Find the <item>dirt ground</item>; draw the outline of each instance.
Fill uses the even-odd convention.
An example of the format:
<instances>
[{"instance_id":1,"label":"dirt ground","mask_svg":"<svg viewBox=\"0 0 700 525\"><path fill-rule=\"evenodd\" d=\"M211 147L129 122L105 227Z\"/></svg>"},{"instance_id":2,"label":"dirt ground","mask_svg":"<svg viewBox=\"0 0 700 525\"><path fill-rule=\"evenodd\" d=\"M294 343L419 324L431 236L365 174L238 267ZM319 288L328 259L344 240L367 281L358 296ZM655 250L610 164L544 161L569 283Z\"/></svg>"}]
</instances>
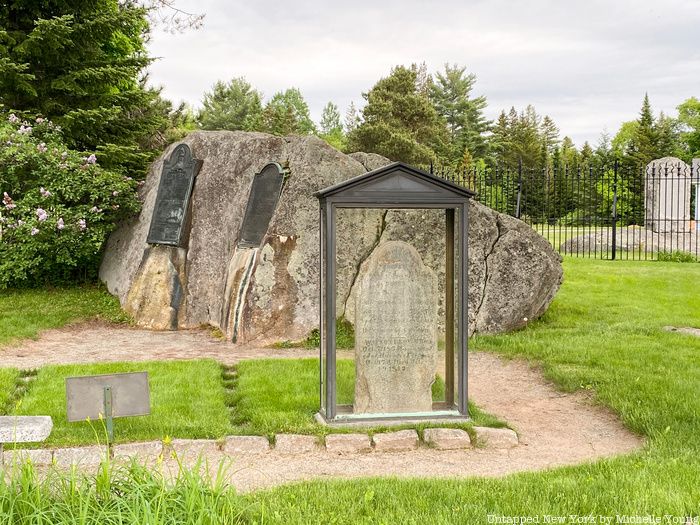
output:
<instances>
[{"instance_id":1,"label":"dirt ground","mask_svg":"<svg viewBox=\"0 0 700 525\"><path fill-rule=\"evenodd\" d=\"M460 478L475 476L502 476L512 473L575 464L634 451L643 446L643 439L626 429L612 412L592 403L590 397L584 393L569 394L560 392L544 379L541 371L522 360L507 360L488 353L469 352L469 398L480 407L505 421L519 433L520 445L508 450L481 449L477 448L461 451L439 451L425 448L403 453L372 453L337 456L324 452L290 455L273 452L257 456L235 457L230 472L230 480L239 489L245 491L313 478L346 478L376 476ZM97 323L44 332L37 341L26 341L0 350L0 365L29 369L49 364L211 358L230 365L244 359L278 357L310 357L318 355L315 350L253 348L219 341L203 331L157 332ZM220 459L218 455L212 455L211 462Z\"/></svg>"}]
</instances>

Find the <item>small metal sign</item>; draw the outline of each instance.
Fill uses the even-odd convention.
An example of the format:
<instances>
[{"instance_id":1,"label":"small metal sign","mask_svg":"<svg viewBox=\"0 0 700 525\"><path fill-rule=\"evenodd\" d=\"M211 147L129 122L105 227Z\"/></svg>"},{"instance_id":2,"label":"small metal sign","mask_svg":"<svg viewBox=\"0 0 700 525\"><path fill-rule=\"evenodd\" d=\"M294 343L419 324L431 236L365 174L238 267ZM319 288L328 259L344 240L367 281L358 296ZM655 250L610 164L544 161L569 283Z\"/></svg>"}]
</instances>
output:
<instances>
[{"instance_id":1,"label":"small metal sign","mask_svg":"<svg viewBox=\"0 0 700 525\"><path fill-rule=\"evenodd\" d=\"M254 177L248 201L242 226L240 231L238 247L259 247L263 241L281 194L285 176L285 172L280 164L274 162L268 164Z\"/></svg>"},{"instance_id":2,"label":"small metal sign","mask_svg":"<svg viewBox=\"0 0 700 525\"><path fill-rule=\"evenodd\" d=\"M191 194L195 179L202 165L202 160L192 159L192 153L188 145L180 144L175 148L170 156L164 163L147 240L148 244L160 244L176 246L180 246Z\"/></svg>"},{"instance_id":3,"label":"small metal sign","mask_svg":"<svg viewBox=\"0 0 700 525\"><path fill-rule=\"evenodd\" d=\"M69 422L80 422L88 419L97 420L102 416L105 420L111 443L113 437L112 418L150 415L150 394L147 372L136 372L66 378L67 418Z\"/></svg>"}]
</instances>

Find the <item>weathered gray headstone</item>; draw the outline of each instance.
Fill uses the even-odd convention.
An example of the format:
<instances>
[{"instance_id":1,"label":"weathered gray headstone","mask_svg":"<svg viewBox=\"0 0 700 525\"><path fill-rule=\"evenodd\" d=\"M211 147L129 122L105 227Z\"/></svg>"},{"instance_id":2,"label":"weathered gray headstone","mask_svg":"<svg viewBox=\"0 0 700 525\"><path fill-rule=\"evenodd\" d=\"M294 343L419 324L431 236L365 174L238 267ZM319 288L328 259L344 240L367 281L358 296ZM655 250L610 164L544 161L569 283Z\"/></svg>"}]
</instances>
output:
<instances>
[{"instance_id":1,"label":"weathered gray headstone","mask_svg":"<svg viewBox=\"0 0 700 525\"><path fill-rule=\"evenodd\" d=\"M184 225L188 208L194 180L202 164L201 160L193 159L189 146L185 144L179 144L164 164L157 195L147 240L148 244L162 244L176 246L181 244Z\"/></svg>"},{"instance_id":2,"label":"weathered gray headstone","mask_svg":"<svg viewBox=\"0 0 700 525\"><path fill-rule=\"evenodd\" d=\"M432 409L431 385L434 381L438 356L436 319L438 306L437 275L425 265L416 249L403 241L390 241L380 245L363 264L358 277L355 301L356 372L354 413L426 412Z\"/></svg>"},{"instance_id":3,"label":"weathered gray headstone","mask_svg":"<svg viewBox=\"0 0 700 525\"><path fill-rule=\"evenodd\" d=\"M654 160L647 165L646 172L645 197L645 226L655 232L682 232L686 233L690 231L691 171L689 165L676 157L666 157Z\"/></svg>"}]
</instances>

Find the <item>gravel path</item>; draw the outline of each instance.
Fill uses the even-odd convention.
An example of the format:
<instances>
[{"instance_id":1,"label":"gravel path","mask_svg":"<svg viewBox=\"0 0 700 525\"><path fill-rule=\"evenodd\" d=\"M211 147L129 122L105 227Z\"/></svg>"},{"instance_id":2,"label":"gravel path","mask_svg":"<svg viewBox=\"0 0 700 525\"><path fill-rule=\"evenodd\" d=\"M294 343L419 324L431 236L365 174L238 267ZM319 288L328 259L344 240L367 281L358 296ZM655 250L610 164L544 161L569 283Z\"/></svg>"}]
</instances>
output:
<instances>
[{"instance_id":1,"label":"gravel path","mask_svg":"<svg viewBox=\"0 0 700 525\"><path fill-rule=\"evenodd\" d=\"M298 455L284 455L274 452L260 456L236 457L231 472L231 482L241 490L251 490L294 481L316 478L347 478L371 476L432 477L500 476L516 472L539 470L556 466L569 465L634 451L643 446L643 440L626 429L612 412L592 403L585 393L567 394L558 391L544 379L540 371L522 360L506 360L491 354L471 352L469 359L469 396L478 406L508 422L519 433L520 445L510 450L474 449L463 451L440 451L423 448L405 453L376 453L336 456L323 452ZM203 331L158 332L96 324L90 324L46 332L36 341L27 341L0 350L1 365L32 369L46 364L175 359L212 358L228 364L252 358L317 356L317 351L294 349L268 349L240 346L216 340ZM215 461L223 457L213 453L209 460Z\"/></svg>"}]
</instances>

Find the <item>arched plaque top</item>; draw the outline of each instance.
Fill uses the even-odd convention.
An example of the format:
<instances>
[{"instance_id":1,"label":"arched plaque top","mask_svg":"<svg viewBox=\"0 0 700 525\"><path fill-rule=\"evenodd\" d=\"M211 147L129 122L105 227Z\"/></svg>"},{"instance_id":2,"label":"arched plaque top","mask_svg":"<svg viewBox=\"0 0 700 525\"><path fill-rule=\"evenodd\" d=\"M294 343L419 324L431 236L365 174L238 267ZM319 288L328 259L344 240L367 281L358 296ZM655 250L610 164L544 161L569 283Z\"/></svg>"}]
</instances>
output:
<instances>
[{"instance_id":1,"label":"arched plaque top","mask_svg":"<svg viewBox=\"0 0 700 525\"><path fill-rule=\"evenodd\" d=\"M164 175L168 174L171 170L180 168L191 171L195 163L190 147L186 144L183 143L176 146L175 148L164 164L163 176ZM193 176L197 176L195 172Z\"/></svg>"},{"instance_id":2,"label":"arched plaque top","mask_svg":"<svg viewBox=\"0 0 700 525\"><path fill-rule=\"evenodd\" d=\"M161 244L175 246L180 246L183 235L183 229L185 224L195 177L196 177L202 164L202 160L194 159L188 144L179 144L164 162L147 240L148 244Z\"/></svg>"},{"instance_id":3,"label":"arched plaque top","mask_svg":"<svg viewBox=\"0 0 700 525\"><path fill-rule=\"evenodd\" d=\"M254 176L239 237L238 247L257 247L261 245L264 239L281 194L285 176L285 171L279 163L271 162L266 165Z\"/></svg>"}]
</instances>

